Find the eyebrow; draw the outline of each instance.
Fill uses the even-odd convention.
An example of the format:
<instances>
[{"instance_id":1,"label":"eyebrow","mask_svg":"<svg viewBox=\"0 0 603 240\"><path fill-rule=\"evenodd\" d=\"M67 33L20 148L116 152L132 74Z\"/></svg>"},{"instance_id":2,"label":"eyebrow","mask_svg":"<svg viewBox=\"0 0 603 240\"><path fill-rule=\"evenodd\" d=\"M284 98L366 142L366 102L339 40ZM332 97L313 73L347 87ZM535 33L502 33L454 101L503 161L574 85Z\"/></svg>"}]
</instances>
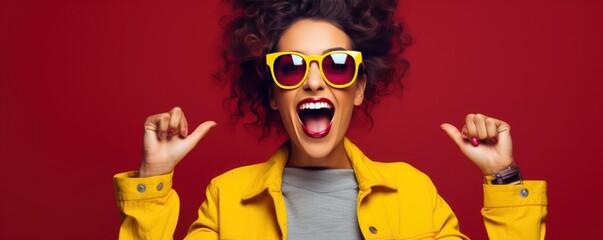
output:
<instances>
[{"instance_id":1,"label":"eyebrow","mask_svg":"<svg viewBox=\"0 0 603 240\"><path fill-rule=\"evenodd\" d=\"M345 48L341 47L336 47L334 48L330 48L324 51L323 50L323 54L327 53L328 52L342 50L346 50Z\"/></svg>"},{"instance_id":2,"label":"eyebrow","mask_svg":"<svg viewBox=\"0 0 603 240\"><path fill-rule=\"evenodd\" d=\"M322 54L323 54L334 51L339 51L343 50L345 50L343 51L348 50L342 47L333 47L335 48L330 48L323 51ZM296 50L291 50L291 52L297 52L302 54L306 54L302 51Z\"/></svg>"}]
</instances>

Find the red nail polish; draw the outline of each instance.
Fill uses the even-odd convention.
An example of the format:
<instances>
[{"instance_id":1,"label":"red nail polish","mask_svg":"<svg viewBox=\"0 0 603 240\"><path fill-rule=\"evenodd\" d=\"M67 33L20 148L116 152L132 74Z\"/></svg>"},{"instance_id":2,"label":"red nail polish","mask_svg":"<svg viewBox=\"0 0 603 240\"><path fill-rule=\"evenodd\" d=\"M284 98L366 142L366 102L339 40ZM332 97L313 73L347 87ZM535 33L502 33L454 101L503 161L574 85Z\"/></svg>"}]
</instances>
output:
<instances>
[{"instance_id":1,"label":"red nail polish","mask_svg":"<svg viewBox=\"0 0 603 240\"><path fill-rule=\"evenodd\" d=\"M479 144L479 139L476 137L472 137L471 140L471 144L474 146L478 146Z\"/></svg>"},{"instance_id":2,"label":"red nail polish","mask_svg":"<svg viewBox=\"0 0 603 240\"><path fill-rule=\"evenodd\" d=\"M462 130L462 135L463 137L467 137L467 130L465 129Z\"/></svg>"}]
</instances>

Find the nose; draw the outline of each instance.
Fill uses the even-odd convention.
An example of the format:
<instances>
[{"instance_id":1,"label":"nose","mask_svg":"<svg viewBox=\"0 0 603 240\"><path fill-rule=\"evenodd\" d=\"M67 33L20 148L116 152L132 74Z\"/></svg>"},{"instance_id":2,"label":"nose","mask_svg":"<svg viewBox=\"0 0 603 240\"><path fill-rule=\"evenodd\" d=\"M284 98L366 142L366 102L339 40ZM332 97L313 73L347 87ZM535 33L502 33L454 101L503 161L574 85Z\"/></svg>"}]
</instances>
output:
<instances>
[{"instance_id":1,"label":"nose","mask_svg":"<svg viewBox=\"0 0 603 240\"><path fill-rule=\"evenodd\" d=\"M306 91L313 91L324 90L326 86L326 84L320 72L319 65L317 62L311 62L310 65L306 79L303 85L303 89Z\"/></svg>"}]
</instances>

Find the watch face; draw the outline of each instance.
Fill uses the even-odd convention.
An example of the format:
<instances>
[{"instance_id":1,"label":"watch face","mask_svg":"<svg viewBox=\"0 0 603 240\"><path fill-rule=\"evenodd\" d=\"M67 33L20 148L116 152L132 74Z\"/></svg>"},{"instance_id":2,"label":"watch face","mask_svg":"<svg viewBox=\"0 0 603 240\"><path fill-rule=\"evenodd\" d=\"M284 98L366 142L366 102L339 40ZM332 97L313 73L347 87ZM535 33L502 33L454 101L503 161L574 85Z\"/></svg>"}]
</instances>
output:
<instances>
[{"instance_id":1,"label":"watch face","mask_svg":"<svg viewBox=\"0 0 603 240\"><path fill-rule=\"evenodd\" d=\"M500 172L496 174L495 173L494 179L490 182L493 184L516 184L521 183L522 179L520 171L518 167L516 166L512 166Z\"/></svg>"}]
</instances>

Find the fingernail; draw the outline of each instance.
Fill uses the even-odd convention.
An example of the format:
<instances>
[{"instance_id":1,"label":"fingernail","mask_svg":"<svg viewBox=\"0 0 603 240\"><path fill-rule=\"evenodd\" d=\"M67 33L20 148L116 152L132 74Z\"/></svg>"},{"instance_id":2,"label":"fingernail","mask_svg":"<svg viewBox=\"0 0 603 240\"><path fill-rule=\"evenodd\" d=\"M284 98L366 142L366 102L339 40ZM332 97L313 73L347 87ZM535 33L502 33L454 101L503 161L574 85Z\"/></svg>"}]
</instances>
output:
<instances>
[{"instance_id":1,"label":"fingernail","mask_svg":"<svg viewBox=\"0 0 603 240\"><path fill-rule=\"evenodd\" d=\"M188 136L188 129L186 126L183 130L183 136Z\"/></svg>"},{"instance_id":2,"label":"fingernail","mask_svg":"<svg viewBox=\"0 0 603 240\"><path fill-rule=\"evenodd\" d=\"M170 130L169 129L168 136L172 137L170 136L174 136L176 131L174 129L170 129L172 130Z\"/></svg>"},{"instance_id":3,"label":"fingernail","mask_svg":"<svg viewBox=\"0 0 603 240\"><path fill-rule=\"evenodd\" d=\"M462 130L462 135L463 137L467 137L467 130L465 129Z\"/></svg>"},{"instance_id":4,"label":"fingernail","mask_svg":"<svg viewBox=\"0 0 603 240\"><path fill-rule=\"evenodd\" d=\"M472 137L471 140L471 144L474 146L478 146L479 144L479 139L476 137Z\"/></svg>"}]
</instances>

